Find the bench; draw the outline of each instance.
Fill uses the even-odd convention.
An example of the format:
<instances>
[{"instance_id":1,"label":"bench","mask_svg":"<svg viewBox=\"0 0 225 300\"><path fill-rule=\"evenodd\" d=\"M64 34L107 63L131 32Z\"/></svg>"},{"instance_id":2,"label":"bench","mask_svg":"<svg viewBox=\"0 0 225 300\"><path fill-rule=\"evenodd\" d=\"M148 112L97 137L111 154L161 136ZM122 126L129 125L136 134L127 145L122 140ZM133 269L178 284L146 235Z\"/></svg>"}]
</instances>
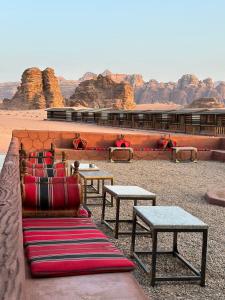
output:
<instances>
[{"instance_id":1,"label":"bench","mask_svg":"<svg viewBox=\"0 0 225 300\"><path fill-rule=\"evenodd\" d=\"M195 162L197 162L197 155L198 149L194 147L173 147L171 148L172 150L172 155L171 160L175 162L180 162L180 160L178 158L178 153L185 152L189 151L191 153L190 160L190 161Z\"/></svg>"},{"instance_id":2,"label":"bench","mask_svg":"<svg viewBox=\"0 0 225 300\"><path fill-rule=\"evenodd\" d=\"M103 274L86 275L39 279L37 278L32 278L28 269L23 252L22 235L22 225L21 220L22 216L20 187L19 160L19 144L17 138L13 138L1 173L0 182L0 201L1 205L0 214L0 228L5 234L1 236L0 240L1 250L0 263L1 267L0 278L0 288L2 297L6 300L16 299L18 300L29 299L36 300L43 299L41 300L57 299L61 300L84 299L86 298L104 300L102 299L118 300L118 291L122 299L141 300L146 298L143 291L134 278L131 272L127 272L123 273L119 272Z\"/></svg>"}]
</instances>

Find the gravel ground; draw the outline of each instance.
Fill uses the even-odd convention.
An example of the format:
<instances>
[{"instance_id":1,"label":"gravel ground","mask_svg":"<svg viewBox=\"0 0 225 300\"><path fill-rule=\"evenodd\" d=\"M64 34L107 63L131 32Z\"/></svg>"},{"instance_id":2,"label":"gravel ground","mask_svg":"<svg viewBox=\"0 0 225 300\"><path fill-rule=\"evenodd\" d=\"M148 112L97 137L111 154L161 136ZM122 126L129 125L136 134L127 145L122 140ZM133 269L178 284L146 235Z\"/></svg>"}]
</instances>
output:
<instances>
[{"instance_id":1,"label":"gravel ground","mask_svg":"<svg viewBox=\"0 0 225 300\"><path fill-rule=\"evenodd\" d=\"M209 225L208 249L207 262L206 285L204 288L195 283L158 283L153 289L150 285L149 275L145 274L143 270L137 267L134 273L137 280L143 288L150 299L158 300L165 299L169 300L176 299L200 299L225 299L225 236L224 232L225 226L225 208L217 206L210 205L204 200L203 196L210 187L221 187L225 185L225 167L224 163L199 161L197 164L191 163L183 163L177 164L167 161L135 161L129 164L111 163L100 161L93 162L101 169L109 172L114 175L115 184L130 185L137 185L157 194L157 205L177 205L196 216ZM198 268L200 264L199 260L201 253L201 234L179 234L178 243L180 252ZM90 206L94 218L100 229L104 231L119 248L123 250L126 255L129 256L131 238L122 236L117 240L112 237L112 233L104 226L100 224L101 212L101 207L94 206ZM178 271L181 274L188 274L189 271L173 258L169 256L161 256L156 270L163 274L168 271L173 274L174 270ZM170 234L161 234L159 237L159 247L165 249L171 249L171 238ZM138 236L137 240L137 244L140 249L148 249L151 245L151 241L149 237ZM121 215L127 217L132 215L132 203L121 204ZM107 207L107 213L109 217L115 217L114 208ZM150 267L151 261L151 257L147 257L145 260Z\"/></svg>"}]
</instances>

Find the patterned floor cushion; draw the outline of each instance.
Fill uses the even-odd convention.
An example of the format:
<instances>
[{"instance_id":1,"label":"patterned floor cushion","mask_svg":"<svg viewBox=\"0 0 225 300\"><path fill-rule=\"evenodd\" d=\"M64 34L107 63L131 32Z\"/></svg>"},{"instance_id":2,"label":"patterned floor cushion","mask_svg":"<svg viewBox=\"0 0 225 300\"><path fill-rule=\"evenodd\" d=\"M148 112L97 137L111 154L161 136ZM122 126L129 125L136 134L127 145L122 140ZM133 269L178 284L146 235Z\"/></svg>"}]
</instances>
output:
<instances>
[{"instance_id":1,"label":"patterned floor cushion","mask_svg":"<svg viewBox=\"0 0 225 300\"><path fill-rule=\"evenodd\" d=\"M124 256L122 252L115 247L102 232L98 230L96 226L90 218L47 218L43 219L39 218L37 219L23 219L24 239L24 244L31 271L32 276L37 277L62 276L76 275L109 272L114 272L129 271L134 269L134 264Z\"/></svg>"}]
</instances>

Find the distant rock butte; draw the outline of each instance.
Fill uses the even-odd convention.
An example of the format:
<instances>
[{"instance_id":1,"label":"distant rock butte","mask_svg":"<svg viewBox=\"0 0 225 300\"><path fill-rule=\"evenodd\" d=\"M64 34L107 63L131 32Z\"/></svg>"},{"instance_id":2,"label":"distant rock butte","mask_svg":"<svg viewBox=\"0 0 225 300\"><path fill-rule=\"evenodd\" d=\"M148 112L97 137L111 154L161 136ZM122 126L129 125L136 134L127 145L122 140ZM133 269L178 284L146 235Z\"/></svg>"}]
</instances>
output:
<instances>
[{"instance_id":1,"label":"distant rock butte","mask_svg":"<svg viewBox=\"0 0 225 300\"><path fill-rule=\"evenodd\" d=\"M99 75L96 79L92 79L81 82L77 88L75 89L75 93L69 98L67 105L72 106L77 106L81 105L83 106L97 108L108 107L112 107L116 109L131 109L135 107L134 98L134 93L133 88L130 84L122 82L123 83L117 83L110 78L110 76L105 76Z\"/></svg>"},{"instance_id":2,"label":"distant rock butte","mask_svg":"<svg viewBox=\"0 0 225 300\"><path fill-rule=\"evenodd\" d=\"M187 106L189 108L224 108L224 106L223 104L218 102L215 98L201 98L194 100L192 103Z\"/></svg>"},{"instance_id":3,"label":"distant rock butte","mask_svg":"<svg viewBox=\"0 0 225 300\"><path fill-rule=\"evenodd\" d=\"M64 106L64 100L61 93L58 82L57 78L54 74L54 70L50 68L47 68L43 71L37 68L29 68L23 72L20 86L17 89L17 91L11 100L4 100L3 102L4 106L8 108L29 109L41 109L51 107L59 107Z\"/></svg>"},{"instance_id":4,"label":"distant rock butte","mask_svg":"<svg viewBox=\"0 0 225 300\"><path fill-rule=\"evenodd\" d=\"M196 99L208 97L215 98L218 102L225 103L225 81L218 81L214 82L210 77L200 81L194 74L188 74L184 75L176 82L159 82L153 79L145 82L140 74L123 74L113 73L106 69L101 75L106 76L117 83L126 83L132 86L134 90L134 101L138 104L165 103L173 103L183 105L187 105L191 103ZM67 80L62 77L58 78L60 88L63 96L68 99L73 95L75 90L81 82L88 80L97 79L98 75L91 72L87 72L79 80ZM0 99L6 98L10 98L15 94L16 88L20 83L0 83Z\"/></svg>"}]
</instances>

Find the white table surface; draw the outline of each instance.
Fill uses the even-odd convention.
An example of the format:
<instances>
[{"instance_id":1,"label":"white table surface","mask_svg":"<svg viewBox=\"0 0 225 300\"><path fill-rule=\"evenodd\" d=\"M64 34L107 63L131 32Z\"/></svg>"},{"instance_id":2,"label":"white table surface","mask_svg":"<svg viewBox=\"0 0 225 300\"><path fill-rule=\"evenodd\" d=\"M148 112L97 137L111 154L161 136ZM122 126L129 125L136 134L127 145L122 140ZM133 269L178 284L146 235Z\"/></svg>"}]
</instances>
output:
<instances>
[{"instance_id":1,"label":"white table surface","mask_svg":"<svg viewBox=\"0 0 225 300\"><path fill-rule=\"evenodd\" d=\"M134 208L139 215L144 218L145 222L151 226L156 229L207 229L208 225L203 222L199 219L186 211L180 207L176 206L135 206Z\"/></svg>"},{"instance_id":2,"label":"white table surface","mask_svg":"<svg viewBox=\"0 0 225 300\"><path fill-rule=\"evenodd\" d=\"M106 190L110 192L116 196L120 197L120 198L124 197L125 198L139 198L143 199L145 198L149 199L157 197L156 196L155 194L144 189L138 186L132 186L114 185L105 185Z\"/></svg>"}]
</instances>

